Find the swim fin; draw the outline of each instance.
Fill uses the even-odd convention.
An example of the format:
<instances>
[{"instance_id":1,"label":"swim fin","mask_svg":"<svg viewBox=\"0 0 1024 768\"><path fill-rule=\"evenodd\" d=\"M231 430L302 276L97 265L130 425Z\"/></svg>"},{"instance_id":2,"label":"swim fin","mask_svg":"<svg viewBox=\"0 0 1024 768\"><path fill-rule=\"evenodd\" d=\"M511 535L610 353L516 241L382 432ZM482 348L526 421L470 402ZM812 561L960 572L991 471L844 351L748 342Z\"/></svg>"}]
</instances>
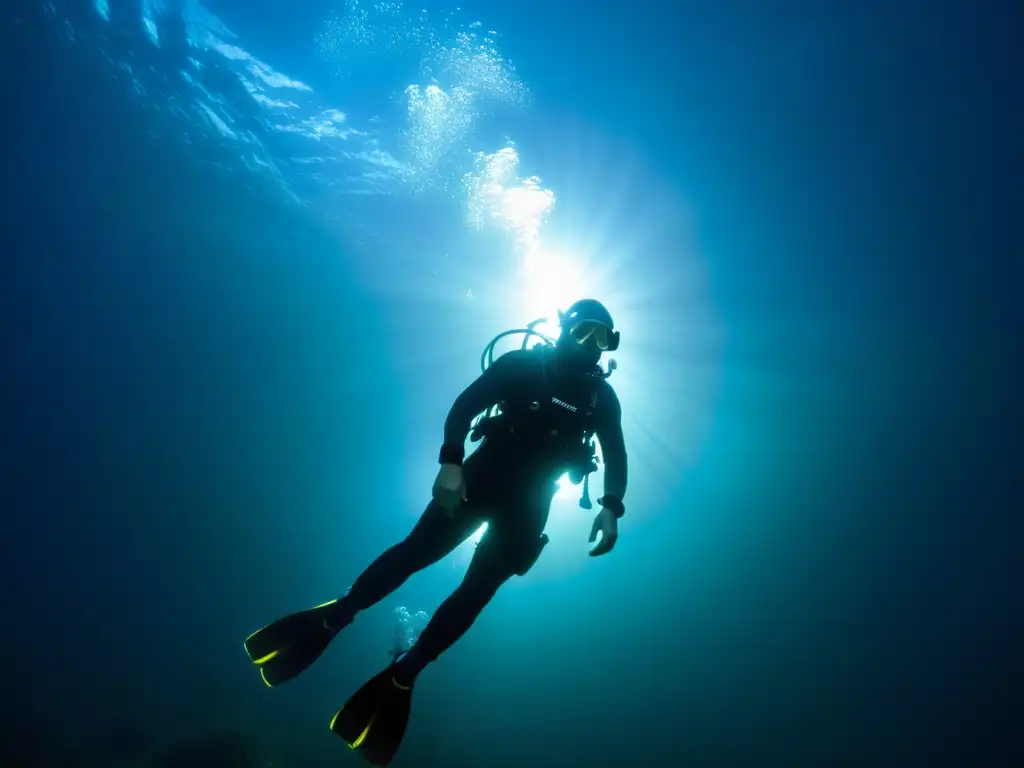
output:
<instances>
[{"instance_id":1,"label":"swim fin","mask_svg":"<svg viewBox=\"0 0 1024 768\"><path fill-rule=\"evenodd\" d=\"M373 766L387 766L396 754L404 736L409 717L411 705L412 687L401 684L394 678L394 667L390 666L362 686L335 715L329 727Z\"/></svg>"},{"instance_id":2,"label":"swim fin","mask_svg":"<svg viewBox=\"0 0 1024 768\"><path fill-rule=\"evenodd\" d=\"M339 614L337 599L313 608L288 615L256 631L245 640L244 646L252 662L259 668L264 682L271 687L277 686L295 677L317 660L334 637L352 620Z\"/></svg>"}]
</instances>

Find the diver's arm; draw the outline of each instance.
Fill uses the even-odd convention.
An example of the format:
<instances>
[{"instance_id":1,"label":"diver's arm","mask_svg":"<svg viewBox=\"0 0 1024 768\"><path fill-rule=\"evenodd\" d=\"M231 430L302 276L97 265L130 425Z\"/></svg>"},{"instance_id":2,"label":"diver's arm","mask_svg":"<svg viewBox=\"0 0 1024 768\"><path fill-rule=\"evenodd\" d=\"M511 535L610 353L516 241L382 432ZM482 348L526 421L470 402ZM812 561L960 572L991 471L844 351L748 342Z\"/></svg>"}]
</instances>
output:
<instances>
[{"instance_id":1,"label":"diver's arm","mask_svg":"<svg viewBox=\"0 0 1024 768\"><path fill-rule=\"evenodd\" d=\"M440 451L439 463L461 465L465 455L465 441L470 431L473 418L479 413L508 398L523 380L529 361L517 350L503 355L497 359L471 384L458 396L449 412L444 425L444 441Z\"/></svg>"},{"instance_id":2,"label":"diver's arm","mask_svg":"<svg viewBox=\"0 0 1024 768\"><path fill-rule=\"evenodd\" d=\"M624 510L622 500L626 492L628 468L628 463L621 423L621 407L612 387L607 386L607 394L603 393L600 400L602 408L596 432L601 447L603 460L605 466L604 481L604 495L600 501L602 505L612 510L620 518Z\"/></svg>"}]
</instances>

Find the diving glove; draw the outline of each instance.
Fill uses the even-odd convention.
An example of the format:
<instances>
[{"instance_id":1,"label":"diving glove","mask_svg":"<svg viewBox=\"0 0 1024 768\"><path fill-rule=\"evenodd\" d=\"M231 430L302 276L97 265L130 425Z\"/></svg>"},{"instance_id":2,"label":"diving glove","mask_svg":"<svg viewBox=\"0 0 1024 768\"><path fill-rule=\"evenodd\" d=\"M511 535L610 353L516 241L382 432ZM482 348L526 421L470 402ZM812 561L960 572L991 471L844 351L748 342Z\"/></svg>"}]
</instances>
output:
<instances>
[{"instance_id":1,"label":"diving glove","mask_svg":"<svg viewBox=\"0 0 1024 768\"><path fill-rule=\"evenodd\" d=\"M454 516L455 512L462 502L467 501L463 469L459 464L442 464L433 485L432 492L433 500L444 509L449 516Z\"/></svg>"}]
</instances>

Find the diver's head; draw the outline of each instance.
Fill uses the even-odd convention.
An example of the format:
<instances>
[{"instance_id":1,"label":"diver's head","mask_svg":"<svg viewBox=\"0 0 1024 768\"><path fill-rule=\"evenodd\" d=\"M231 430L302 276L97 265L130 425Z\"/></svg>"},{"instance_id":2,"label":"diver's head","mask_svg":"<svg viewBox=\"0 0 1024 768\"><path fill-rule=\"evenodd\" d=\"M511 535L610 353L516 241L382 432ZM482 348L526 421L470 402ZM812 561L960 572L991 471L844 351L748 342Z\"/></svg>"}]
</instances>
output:
<instances>
[{"instance_id":1,"label":"diver's head","mask_svg":"<svg viewBox=\"0 0 1024 768\"><path fill-rule=\"evenodd\" d=\"M614 330L614 322L607 308L596 299L582 299L571 305L567 311L558 313L561 330L556 346L559 355L568 362L588 366L596 365L603 351L614 351L618 349L620 338L619 332Z\"/></svg>"}]
</instances>

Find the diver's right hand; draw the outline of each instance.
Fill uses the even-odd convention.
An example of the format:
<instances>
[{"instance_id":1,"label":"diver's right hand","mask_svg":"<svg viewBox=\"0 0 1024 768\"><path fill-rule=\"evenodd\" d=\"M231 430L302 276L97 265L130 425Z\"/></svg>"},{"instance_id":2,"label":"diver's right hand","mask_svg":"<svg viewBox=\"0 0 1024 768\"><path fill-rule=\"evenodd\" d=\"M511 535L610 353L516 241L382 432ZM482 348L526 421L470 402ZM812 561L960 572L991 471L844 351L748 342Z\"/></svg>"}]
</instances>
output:
<instances>
[{"instance_id":1,"label":"diver's right hand","mask_svg":"<svg viewBox=\"0 0 1024 768\"><path fill-rule=\"evenodd\" d=\"M450 517L454 515L459 505L467 500L463 470L462 466L455 464L442 464L432 488L432 495L435 502L441 506Z\"/></svg>"}]
</instances>

